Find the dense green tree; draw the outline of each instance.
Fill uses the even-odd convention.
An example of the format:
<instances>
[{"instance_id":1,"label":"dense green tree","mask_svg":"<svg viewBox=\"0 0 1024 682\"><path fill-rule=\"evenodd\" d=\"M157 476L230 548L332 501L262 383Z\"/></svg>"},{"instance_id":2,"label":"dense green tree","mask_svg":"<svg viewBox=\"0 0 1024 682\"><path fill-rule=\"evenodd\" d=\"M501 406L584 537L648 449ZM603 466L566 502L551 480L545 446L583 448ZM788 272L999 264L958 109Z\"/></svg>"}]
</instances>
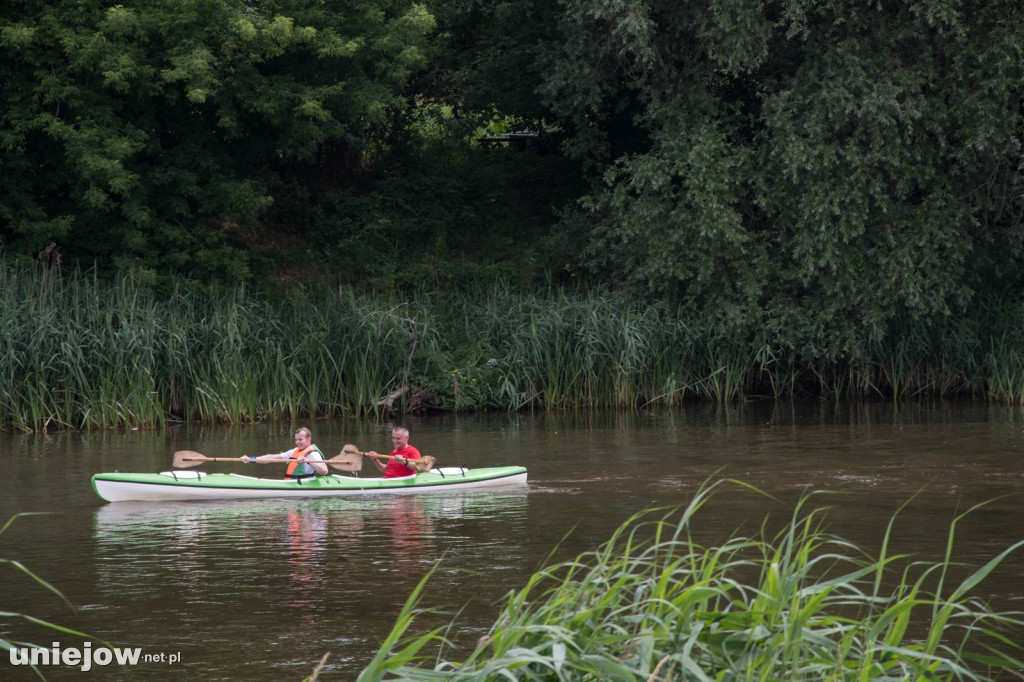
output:
<instances>
[{"instance_id":1,"label":"dense green tree","mask_svg":"<svg viewBox=\"0 0 1024 682\"><path fill-rule=\"evenodd\" d=\"M862 0L709 0L681 3L668 0L565 0L559 19L561 40L548 46L545 99L573 127L573 151L600 163L602 179L571 224L585 225L590 265L610 278L683 303L685 307L753 340L766 338L811 357L850 356L869 332L899 315L934 319L969 306L978 294L1021 283L1022 146L1024 75L1024 8L1019 3L958 1L866 2Z\"/></svg>"},{"instance_id":2,"label":"dense green tree","mask_svg":"<svg viewBox=\"0 0 1024 682\"><path fill-rule=\"evenodd\" d=\"M558 4L541 0L428 0L428 7L439 23L435 35L436 55L420 81L421 92L428 97L439 98L454 107L460 116L476 121L508 117L535 129L552 115L541 99L538 90L544 79L544 64L540 57L544 45L559 39L557 24Z\"/></svg>"},{"instance_id":3,"label":"dense green tree","mask_svg":"<svg viewBox=\"0 0 1024 682\"><path fill-rule=\"evenodd\" d=\"M209 276L242 277L247 266L231 240L268 222L291 229L298 241L315 232L319 253L337 260L353 282L368 274L384 287L410 271L414 281L451 281L477 254L513 250L510 269L525 270L524 260L551 265L537 249L577 250L594 275L677 304L683 313L726 329L729 336L809 358L848 358L895 319L936 320L1024 283L1021 245L1024 9L1011 2L814 0L559 0L428 0L426 7L403 0L283 0L279 2L147 0L122 6L91 0L71 3L13 0L0 7L0 242L14 252L40 251L55 242L62 253ZM542 162L524 165L462 152L468 126L494 115L558 126L567 136L566 152L587 163L595 181L559 235L543 235L551 207L576 190L572 165L562 165L557 183ZM346 169L372 158L356 184ZM435 133L447 146L424 142Z\"/></svg>"},{"instance_id":4,"label":"dense green tree","mask_svg":"<svg viewBox=\"0 0 1024 682\"><path fill-rule=\"evenodd\" d=\"M237 227L254 228L274 199L268 189L290 164L311 162L338 149L365 151L388 122L388 110L405 105L400 92L412 70L424 65L423 47L434 20L422 5L406 0L144 0L119 6L99 0L54 3L41 0L11 0L0 8L0 242L15 252L36 251L54 243L64 253L126 267L169 268L206 278L219 274L232 278L245 277L245 259L226 237Z\"/></svg>"}]
</instances>

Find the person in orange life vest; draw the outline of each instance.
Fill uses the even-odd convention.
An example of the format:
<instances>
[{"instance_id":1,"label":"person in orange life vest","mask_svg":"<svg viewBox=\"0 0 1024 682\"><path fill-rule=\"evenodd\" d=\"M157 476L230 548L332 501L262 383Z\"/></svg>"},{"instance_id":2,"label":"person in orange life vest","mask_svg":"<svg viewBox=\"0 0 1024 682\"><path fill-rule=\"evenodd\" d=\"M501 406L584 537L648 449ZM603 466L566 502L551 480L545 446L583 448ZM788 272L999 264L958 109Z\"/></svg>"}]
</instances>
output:
<instances>
[{"instance_id":1,"label":"person in orange life vest","mask_svg":"<svg viewBox=\"0 0 1024 682\"><path fill-rule=\"evenodd\" d=\"M299 479L312 478L318 473L324 475L329 473L326 465L314 460L324 460L323 454L312 442L311 432L307 427L301 427L295 433L295 448L282 453L272 454L267 454L256 457L243 456L241 460L245 463L257 461L292 460L288 464L285 475L285 479Z\"/></svg>"},{"instance_id":2,"label":"person in orange life vest","mask_svg":"<svg viewBox=\"0 0 1024 682\"><path fill-rule=\"evenodd\" d=\"M386 465L377 458L378 452L372 451L367 453L375 465L383 474L384 479L414 475L417 471L403 464L408 459L420 459L421 455L416 448L408 444L409 430L400 426L392 429L392 441L394 448L390 454L392 458L388 460Z\"/></svg>"}]
</instances>

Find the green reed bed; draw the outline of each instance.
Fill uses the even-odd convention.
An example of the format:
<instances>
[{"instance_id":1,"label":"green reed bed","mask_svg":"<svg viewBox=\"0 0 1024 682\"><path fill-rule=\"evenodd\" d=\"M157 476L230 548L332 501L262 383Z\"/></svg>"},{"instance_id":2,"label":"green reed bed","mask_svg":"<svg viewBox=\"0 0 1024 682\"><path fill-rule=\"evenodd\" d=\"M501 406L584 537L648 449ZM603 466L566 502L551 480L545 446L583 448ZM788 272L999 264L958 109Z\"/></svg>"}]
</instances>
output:
<instances>
[{"instance_id":1,"label":"green reed bed","mask_svg":"<svg viewBox=\"0 0 1024 682\"><path fill-rule=\"evenodd\" d=\"M459 308L467 311L463 328L454 330L471 338L475 329L485 330L489 359L500 371L497 384L504 388L500 395L514 404L561 408L637 406L658 395L672 402L687 388L678 384L678 370L683 363L675 362L675 371L667 362L657 365L657 357L666 355L666 346L656 345L670 336L681 339L682 326L667 317L661 309L609 295L574 295L557 290L542 295L515 293L496 286L483 302L469 302ZM480 366L470 366L471 370L480 371Z\"/></svg>"},{"instance_id":2,"label":"green reed bed","mask_svg":"<svg viewBox=\"0 0 1024 682\"><path fill-rule=\"evenodd\" d=\"M172 419L234 422L320 416L348 410L357 414L371 408L383 387L398 383L407 349L392 320L374 314L371 303L335 293L291 292L274 301L245 288L203 294L181 286L168 293L142 286L125 276L107 284L90 275L42 270L0 269L0 378L0 428L30 430L60 427L154 426Z\"/></svg>"},{"instance_id":3,"label":"green reed bed","mask_svg":"<svg viewBox=\"0 0 1024 682\"><path fill-rule=\"evenodd\" d=\"M602 548L537 572L523 588L510 594L496 622L471 655L460 661L446 660L447 646L439 630L420 636L404 636L416 620L412 599L379 653L358 679L363 682L386 679L466 681L517 680L674 681L745 681L964 680L1019 679L1023 672L1024 614L996 612L972 593L1011 552L1022 549L1021 540L978 568L964 572L954 563L951 550L938 562L915 561L891 553L891 524L878 554L873 558L852 543L823 531L823 509L811 509L813 494L804 497L780 532L769 532L767 518L758 535L732 537L719 544L703 547L694 538L695 520L718 484L703 488L681 514L654 518L651 513L637 515L617 530ZM947 548L951 549L961 515L950 526Z\"/></svg>"},{"instance_id":4,"label":"green reed bed","mask_svg":"<svg viewBox=\"0 0 1024 682\"><path fill-rule=\"evenodd\" d=\"M400 410L412 405L445 409L561 409L672 406L688 400L727 401L806 394L901 399L923 395L973 394L1024 405L1024 304L1011 300L976 306L963 317L932 321L896 319L886 326L865 328L861 341L843 349L785 346L754 325L732 330L701 317L683 316L664 304L649 304L606 292L520 291L499 283L485 292L424 292L406 300L305 287L270 293L243 287L203 292L180 282L165 290L145 286L124 275L107 281L94 275L38 266L19 267L0 259L0 430L159 425L171 420L242 422L381 412L390 394Z\"/></svg>"},{"instance_id":5,"label":"green reed bed","mask_svg":"<svg viewBox=\"0 0 1024 682\"><path fill-rule=\"evenodd\" d=\"M1002 400L1019 405L1024 405L1024 307L1013 302L1002 301L993 316L1001 322L988 336L987 351L984 357L985 371L988 382L988 388L991 394ZM985 342L983 337L979 344Z\"/></svg>"}]
</instances>

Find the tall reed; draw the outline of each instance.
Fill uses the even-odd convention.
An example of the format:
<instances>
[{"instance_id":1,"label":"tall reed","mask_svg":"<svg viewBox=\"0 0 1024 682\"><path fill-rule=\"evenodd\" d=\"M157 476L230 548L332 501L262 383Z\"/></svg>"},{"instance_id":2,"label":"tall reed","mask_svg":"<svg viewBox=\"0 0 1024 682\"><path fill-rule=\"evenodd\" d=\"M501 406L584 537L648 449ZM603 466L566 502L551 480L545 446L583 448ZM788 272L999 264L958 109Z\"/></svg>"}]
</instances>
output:
<instances>
[{"instance_id":1,"label":"tall reed","mask_svg":"<svg viewBox=\"0 0 1024 682\"><path fill-rule=\"evenodd\" d=\"M377 303L337 293L294 291L275 301L244 287L204 294L180 284L169 293L152 290L123 275L108 284L89 274L11 268L0 266L0 429L37 430L56 427L158 426L170 419L236 422L318 416L348 411L360 414L373 410L380 392L399 380L407 352L400 322L375 314Z\"/></svg>"},{"instance_id":2,"label":"tall reed","mask_svg":"<svg viewBox=\"0 0 1024 682\"><path fill-rule=\"evenodd\" d=\"M734 330L672 308L599 291L520 291L499 282L484 292L423 292L409 299L308 288L269 293L246 287L200 291L179 280L168 290L153 289L124 274L107 280L91 272L67 272L55 267L20 266L0 257L0 430L163 425L169 420L241 422L348 414L378 415L388 395L406 388L400 410L414 403L445 409L562 409L672 406L687 400L729 401L803 394L901 399L922 395L972 394L1024 405L1024 303L1010 299L979 305L961 317L930 321L899 318L865 328L862 343L851 349L793 348L751 324Z\"/></svg>"},{"instance_id":3,"label":"tall reed","mask_svg":"<svg viewBox=\"0 0 1024 682\"><path fill-rule=\"evenodd\" d=\"M703 488L682 512L651 520L651 512L637 515L614 532L611 539L598 550L537 572L523 588L509 594L505 607L474 652L459 662L435 657L438 632L402 640L392 637L360 679L364 682L386 679L466 681L502 680L729 681L992 680L1005 673L1019 676L1024 668L1021 655L1024 614L995 612L973 592L1008 554L1024 546L1022 540L955 581L951 551L940 562L915 562L891 553L891 525L877 557L871 559L859 546L823 531L823 510L810 508L813 495L805 495L782 530L770 533L766 518L759 535L734 537L705 548L694 539L695 519L719 483ZM407 607L395 633L411 631L412 614ZM960 516L951 524L947 546L952 547Z\"/></svg>"}]
</instances>

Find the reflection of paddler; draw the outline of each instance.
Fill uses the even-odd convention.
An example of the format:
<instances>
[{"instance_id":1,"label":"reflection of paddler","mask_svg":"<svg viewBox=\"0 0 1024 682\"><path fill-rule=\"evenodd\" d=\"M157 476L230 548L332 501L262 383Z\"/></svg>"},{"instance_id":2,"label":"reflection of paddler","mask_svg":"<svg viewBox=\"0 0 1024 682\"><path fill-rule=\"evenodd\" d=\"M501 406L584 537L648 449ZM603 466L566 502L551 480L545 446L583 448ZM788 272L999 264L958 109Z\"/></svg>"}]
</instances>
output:
<instances>
[{"instance_id":1,"label":"reflection of paddler","mask_svg":"<svg viewBox=\"0 0 1024 682\"><path fill-rule=\"evenodd\" d=\"M414 588L422 577L421 573L424 567L425 542L433 537L432 519L423 512L422 503L419 496L408 496L389 501L388 510L391 531L392 563L396 573L388 582L398 590L394 593L403 601Z\"/></svg>"},{"instance_id":2,"label":"reflection of paddler","mask_svg":"<svg viewBox=\"0 0 1024 682\"><path fill-rule=\"evenodd\" d=\"M391 452L387 465L383 464L377 456L378 452L372 451L367 453L375 465L383 474L383 478L392 478L410 476L416 474L416 470L403 464L406 460L421 459L420 451L408 443L409 437L409 431L405 427L397 426L392 431L392 441L394 448Z\"/></svg>"},{"instance_id":3,"label":"reflection of paddler","mask_svg":"<svg viewBox=\"0 0 1024 682\"><path fill-rule=\"evenodd\" d=\"M324 460L324 456L316 446L312 444L312 438L310 430L304 426L295 431L295 448L282 453L268 454L252 458L244 456L240 459L245 463L256 461L265 462L277 459L289 461L285 477L287 479L302 479L314 477L318 473L325 476L329 473L326 465L315 460Z\"/></svg>"},{"instance_id":4,"label":"reflection of paddler","mask_svg":"<svg viewBox=\"0 0 1024 682\"><path fill-rule=\"evenodd\" d=\"M389 511L392 533L392 543L395 548L403 551L395 553L400 558L408 558L418 562L424 530L430 530L431 519L423 514L420 498L412 496L398 500L390 506Z\"/></svg>"},{"instance_id":5,"label":"reflection of paddler","mask_svg":"<svg viewBox=\"0 0 1024 682\"><path fill-rule=\"evenodd\" d=\"M318 582L323 576L324 568L320 565L325 547L325 541L327 534L325 517L313 511L290 508L285 526L287 535L286 542L288 549L287 560L289 567L289 579L288 591L292 594L291 606L308 606L315 601L318 588Z\"/></svg>"}]
</instances>

